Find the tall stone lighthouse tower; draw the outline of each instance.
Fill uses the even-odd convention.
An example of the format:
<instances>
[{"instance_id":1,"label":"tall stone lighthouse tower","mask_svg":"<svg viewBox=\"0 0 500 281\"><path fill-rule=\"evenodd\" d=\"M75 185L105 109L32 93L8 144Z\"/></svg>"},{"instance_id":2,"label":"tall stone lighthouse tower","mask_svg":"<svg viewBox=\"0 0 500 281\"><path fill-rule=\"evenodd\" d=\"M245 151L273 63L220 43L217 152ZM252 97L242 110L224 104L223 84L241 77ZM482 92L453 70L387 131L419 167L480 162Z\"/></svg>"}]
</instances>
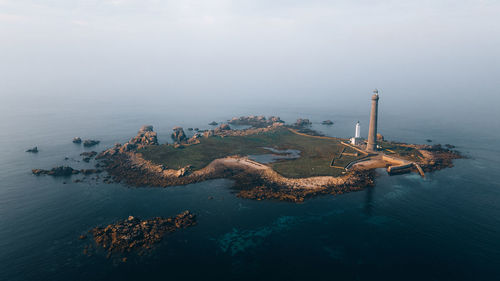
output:
<instances>
[{"instance_id":1,"label":"tall stone lighthouse tower","mask_svg":"<svg viewBox=\"0 0 500 281\"><path fill-rule=\"evenodd\" d=\"M378 107L378 102L379 98L378 91L376 88L373 92L372 99L370 119L369 130L367 147L367 151L372 152L376 151L377 143L377 129Z\"/></svg>"}]
</instances>

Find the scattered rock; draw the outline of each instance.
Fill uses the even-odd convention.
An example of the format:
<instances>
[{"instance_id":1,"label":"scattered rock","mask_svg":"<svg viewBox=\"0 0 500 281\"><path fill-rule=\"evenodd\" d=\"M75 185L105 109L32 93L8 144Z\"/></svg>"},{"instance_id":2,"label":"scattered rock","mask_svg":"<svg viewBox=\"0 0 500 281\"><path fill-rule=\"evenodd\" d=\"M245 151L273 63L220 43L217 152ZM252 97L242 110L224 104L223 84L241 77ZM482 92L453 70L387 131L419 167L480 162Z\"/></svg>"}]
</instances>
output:
<instances>
[{"instance_id":1,"label":"scattered rock","mask_svg":"<svg viewBox=\"0 0 500 281\"><path fill-rule=\"evenodd\" d=\"M73 143L77 144L81 144L82 143L82 139L79 137L74 137L72 141Z\"/></svg>"},{"instance_id":2,"label":"scattered rock","mask_svg":"<svg viewBox=\"0 0 500 281\"><path fill-rule=\"evenodd\" d=\"M251 115L253 116L247 116L235 117L228 121L228 124L241 126L242 125L251 126L255 128L261 128L266 127L272 125L276 123L285 123L279 118L281 117L271 116L267 119L263 116L255 116Z\"/></svg>"},{"instance_id":3,"label":"scattered rock","mask_svg":"<svg viewBox=\"0 0 500 281\"><path fill-rule=\"evenodd\" d=\"M448 149L452 149L456 148L456 146L449 144L445 144L445 147Z\"/></svg>"},{"instance_id":4,"label":"scattered rock","mask_svg":"<svg viewBox=\"0 0 500 281\"><path fill-rule=\"evenodd\" d=\"M38 153L38 149L36 146L30 149L26 150L26 152L34 153Z\"/></svg>"},{"instance_id":5,"label":"scattered rock","mask_svg":"<svg viewBox=\"0 0 500 281\"><path fill-rule=\"evenodd\" d=\"M64 177L82 173L82 174L87 175L96 173L100 173L103 171L99 169L86 169L76 170L71 167L67 166L58 166L60 167L56 167L49 170L39 169L33 169L32 172L33 174L38 176L41 175L48 175L56 177Z\"/></svg>"},{"instance_id":6,"label":"scattered rock","mask_svg":"<svg viewBox=\"0 0 500 281\"><path fill-rule=\"evenodd\" d=\"M304 127L312 125L312 124L309 119L305 119L299 118L294 124L295 127Z\"/></svg>"},{"instance_id":7,"label":"scattered rock","mask_svg":"<svg viewBox=\"0 0 500 281\"><path fill-rule=\"evenodd\" d=\"M326 121L322 121L322 125L332 125L335 123L333 121L329 120L324 120Z\"/></svg>"},{"instance_id":8,"label":"scattered rock","mask_svg":"<svg viewBox=\"0 0 500 281\"><path fill-rule=\"evenodd\" d=\"M71 175L80 173L80 171L74 169L68 166L61 166L53 168L51 170L35 169L31 170L34 175L48 175L56 177L67 176L71 176Z\"/></svg>"},{"instance_id":9,"label":"scattered rock","mask_svg":"<svg viewBox=\"0 0 500 281\"><path fill-rule=\"evenodd\" d=\"M83 144L85 147L89 147L94 146L100 143L100 141L96 140L88 139L84 141L83 140Z\"/></svg>"},{"instance_id":10,"label":"scattered rock","mask_svg":"<svg viewBox=\"0 0 500 281\"><path fill-rule=\"evenodd\" d=\"M92 151L88 152L84 152L80 154L80 156L84 156L83 161L88 162L89 162L91 158L97 155L97 152L95 151Z\"/></svg>"},{"instance_id":11,"label":"scattered rock","mask_svg":"<svg viewBox=\"0 0 500 281\"><path fill-rule=\"evenodd\" d=\"M221 124L219 127L214 130L214 133L219 133L223 131L227 131L231 130L230 126L227 124Z\"/></svg>"}]
</instances>

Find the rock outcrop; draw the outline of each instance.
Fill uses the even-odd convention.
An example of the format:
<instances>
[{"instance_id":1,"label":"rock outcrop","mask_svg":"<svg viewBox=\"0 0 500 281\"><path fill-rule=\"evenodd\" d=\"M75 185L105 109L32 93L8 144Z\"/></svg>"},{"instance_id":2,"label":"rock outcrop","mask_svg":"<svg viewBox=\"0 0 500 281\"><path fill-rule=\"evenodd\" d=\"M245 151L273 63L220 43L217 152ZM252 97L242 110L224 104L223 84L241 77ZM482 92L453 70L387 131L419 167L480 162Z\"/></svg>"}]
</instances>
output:
<instances>
[{"instance_id":1,"label":"rock outcrop","mask_svg":"<svg viewBox=\"0 0 500 281\"><path fill-rule=\"evenodd\" d=\"M35 147L31 148L25 151L27 152L34 153L38 153L38 149L36 145Z\"/></svg>"},{"instance_id":2,"label":"rock outcrop","mask_svg":"<svg viewBox=\"0 0 500 281\"><path fill-rule=\"evenodd\" d=\"M182 127L174 127L173 129L173 133L171 134L171 138L173 139L175 143L186 143L187 139L187 137Z\"/></svg>"},{"instance_id":3,"label":"rock outcrop","mask_svg":"<svg viewBox=\"0 0 500 281\"><path fill-rule=\"evenodd\" d=\"M125 262L124 256L130 253L134 253L139 255L151 249L154 245L162 240L165 235L174 231L192 226L196 224L196 216L189 211L186 211L176 216L167 218L157 217L147 220L142 220L131 215L126 219L122 221L102 227L97 227L89 231L91 233L96 244L107 252L108 257L116 257Z\"/></svg>"},{"instance_id":4,"label":"rock outcrop","mask_svg":"<svg viewBox=\"0 0 500 281\"><path fill-rule=\"evenodd\" d=\"M82 160L85 162L89 162L91 158L92 158L97 155L97 152L95 151L92 151L88 152L84 152L79 155L84 157L83 158Z\"/></svg>"},{"instance_id":5,"label":"rock outcrop","mask_svg":"<svg viewBox=\"0 0 500 281\"><path fill-rule=\"evenodd\" d=\"M216 126L219 124L217 122L213 121L210 123L208 124L212 126Z\"/></svg>"},{"instance_id":6,"label":"rock outcrop","mask_svg":"<svg viewBox=\"0 0 500 281\"><path fill-rule=\"evenodd\" d=\"M312 124L309 119L305 119L299 118L294 124L295 127L306 127L312 125Z\"/></svg>"},{"instance_id":7,"label":"rock outcrop","mask_svg":"<svg viewBox=\"0 0 500 281\"><path fill-rule=\"evenodd\" d=\"M108 157L112 157L118 153L123 153L131 151L135 151L146 146L153 145L158 145L157 133L153 131L153 126L149 125L144 125L140 129L135 137L134 137L128 142L122 145L117 143L111 148L104 151L97 155L96 159L100 159Z\"/></svg>"},{"instance_id":8,"label":"rock outcrop","mask_svg":"<svg viewBox=\"0 0 500 281\"><path fill-rule=\"evenodd\" d=\"M231 130L230 126L227 124L222 124L214 130L214 134L215 132L216 134L224 131L228 131Z\"/></svg>"},{"instance_id":9,"label":"rock outcrop","mask_svg":"<svg viewBox=\"0 0 500 281\"><path fill-rule=\"evenodd\" d=\"M77 144L81 144L82 143L82 139L79 137L74 137L72 141L73 143Z\"/></svg>"},{"instance_id":10,"label":"rock outcrop","mask_svg":"<svg viewBox=\"0 0 500 281\"><path fill-rule=\"evenodd\" d=\"M32 172L33 174L38 176L41 175L48 175L56 177L66 177L77 174L82 174L87 175L96 173L100 173L103 171L99 169L84 169L78 170L71 168L73 167L65 166L58 166L60 167L56 167L49 170L39 169L33 169Z\"/></svg>"},{"instance_id":11,"label":"rock outcrop","mask_svg":"<svg viewBox=\"0 0 500 281\"><path fill-rule=\"evenodd\" d=\"M130 144L137 146L137 148L140 148L149 145L158 145L157 134L157 133L153 131L153 126L149 125L143 125L138 132L138 134L127 143Z\"/></svg>"},{"instance_id":12,"label":"rock outcrop","mask_svg":"<svg viewBox=\"0 0 500 281\"><path fill-rule=\"evenodd\" d=\"M100 143L100 141L98 140L86 139L88 140L83 141L83 145L86 147L89 147L94 146Z\"/></svg>"},{"instance_id":13,"label":"rock outcrop","mask_svg":"<svg viewBox=\"0 0 500 281\"><path fill-rule=\"evenodd\" d=\"M324 120L326 121L322 121L322 125L332 125L335 123L333 121L329 120Z\"/></svg>"},{"instance_id":14,"label":"rock outcrop","mask_svg":"<svg viewBox=\"0 0 500 281\"><path fill-rule=\"evenodd\" d=\"M285 122L280 119L280 117L272 116L266 119L266 117L262 116L255 116L251 115L253 116L247 116L235 117L228 121L228 123L232 125L245 126L251 126L257 128L261 128L269 126L274 124L275 123L283 123Z\"/></svg>"},{"instance_id":15,"label":"rock outcrop","mask_svg":"<svg viewBox=\"0 0 500 281\"><path fill-rule=\"evenodd\" d=\"M37 169L33 169L32 172L35 175L48 175L57 177L66 176L70 176L74 174L78 174L80 171L76 170L71 167L67 166L60 166L58 167L52 168L51 170Z\"/></svg>"}]
</instances>

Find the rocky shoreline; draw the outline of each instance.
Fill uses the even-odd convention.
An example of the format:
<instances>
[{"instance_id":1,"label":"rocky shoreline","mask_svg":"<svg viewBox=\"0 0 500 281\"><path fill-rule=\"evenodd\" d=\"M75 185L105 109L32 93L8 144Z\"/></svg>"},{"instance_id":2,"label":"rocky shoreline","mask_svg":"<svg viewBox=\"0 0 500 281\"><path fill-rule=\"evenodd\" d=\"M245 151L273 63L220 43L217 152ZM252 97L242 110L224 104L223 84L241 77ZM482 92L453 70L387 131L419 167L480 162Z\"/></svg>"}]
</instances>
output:
<instances>
[{"instance_id":1,"label":"rocky shoreline","mask_svg":"<svg viewBox=\"0 0 500 281\"><path fill-rule=\"evenodd\" d=\"M152 126L145 125L138 131L137 135L124 144L118 144L98 154L92 151L81 153L87 163L93 156L97 160L96 169L75 170L70 167L61 166L49 170L35 169L31 172L36 175L67 176L80 173L85 174L107 172L105 183L120 182L137 187L163 187L183 185L219 178L230 178L235 180L235 188L239 197L257 200L269 199L296 202L302 202L311 196L323 194L340 194L359 190L374 185L374 168L383 167L388 163L381 162L378 167L359 165L355 165L341 176L316 176L305 178L287 178L274 171L270 166L253 161L244 156L230 156L213 160L210 164L200 169L194 170L189 165L178 169L174 169L145 160L138 151L142 148L159 145L157 135ZM174 149L181 149L185 146L198 144L201 138L236 136L244 136L269 132L285 126L279 117L270 118L250 116L230 119L229 123L240 125L245 124L251 124L250 128L239 130L231 129L228 124L222 124L214 129L196 133L189 139L181 127L174 127L172 135ZM425 173L453 166L453 160L462 157L459 153L451 149L450 144L444 148L438 145L421 145L399 144L419 151L422 156L417 162ZM298 119L294 125L288 127L292 131L299 134L307 134L311 122L307 119ZM310 133L312 137L318 133Z\"/></svg>"},{"instance_id":2,"label":"rocky shoreline","mask_svg":"<svg viewBox=\"0 0 500 281\"><path fill-rule=\"evenodd\" d=\"M277 173L270 167L251 160L246 157L234 156L214 160L207 166L199 170L191 171L189 166L177 170L155 164L142 158L141 154L137 152L137 148L146 145L140 141L143 130L141 129L136 137L132 138L130 142L109 149L99 154L96 158L101 161L101 165L112 177L114 182L122 182L128 185L139 187L146 186L164 187L189 184L217 178L229 178L234 179L239 197L258 200L269 199L297 202L302 202L309 197L322 194L340 194L359 190L368 186L373 186L375 174L371 171L363 171L353 170L340 177L324 176L305 178L286 178ZM272 126L256 128L249 128L245 130L215 129L212 133L221 136L254 134L273 130L283 124L275 121ZM174 133L176 140L178 135L182 135L179 128L175 128Z\"/></svg>"}]
</instances>

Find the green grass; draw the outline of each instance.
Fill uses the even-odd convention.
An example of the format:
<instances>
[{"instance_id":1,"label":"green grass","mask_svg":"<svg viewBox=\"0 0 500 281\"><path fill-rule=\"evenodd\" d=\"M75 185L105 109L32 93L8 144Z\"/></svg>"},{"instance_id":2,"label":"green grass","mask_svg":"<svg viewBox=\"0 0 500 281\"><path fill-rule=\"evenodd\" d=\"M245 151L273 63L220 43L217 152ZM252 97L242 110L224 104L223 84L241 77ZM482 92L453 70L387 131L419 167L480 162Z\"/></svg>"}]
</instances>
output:
<instances>
[{"instance_id":1,"label":"green grass","mask_svg":"<svg viewBox=\"0 0 500 281\"><path fill-rule=\"evenodd\" d=\"M196 170L204 167L215 159L233 155L245 156L255 154L267 154L272 153L262 147L270 147L278 149L295 149L301 151L300 158L280 161L268 164L276 171L284 176L296 178L327 175L338 176L342 174L342 169L329 167L334 156L338 157L343 147L339 139L324 139L299 135L292 132L284 127L275 131L246 136L201 138L201 143L183 148L175 148L170 145L151 146L144 148L139 151L145 159L176 169L190 165ZM343 156L341 160L347 163L357 158L352 156Z\"/></svg>"}]
</instances>

